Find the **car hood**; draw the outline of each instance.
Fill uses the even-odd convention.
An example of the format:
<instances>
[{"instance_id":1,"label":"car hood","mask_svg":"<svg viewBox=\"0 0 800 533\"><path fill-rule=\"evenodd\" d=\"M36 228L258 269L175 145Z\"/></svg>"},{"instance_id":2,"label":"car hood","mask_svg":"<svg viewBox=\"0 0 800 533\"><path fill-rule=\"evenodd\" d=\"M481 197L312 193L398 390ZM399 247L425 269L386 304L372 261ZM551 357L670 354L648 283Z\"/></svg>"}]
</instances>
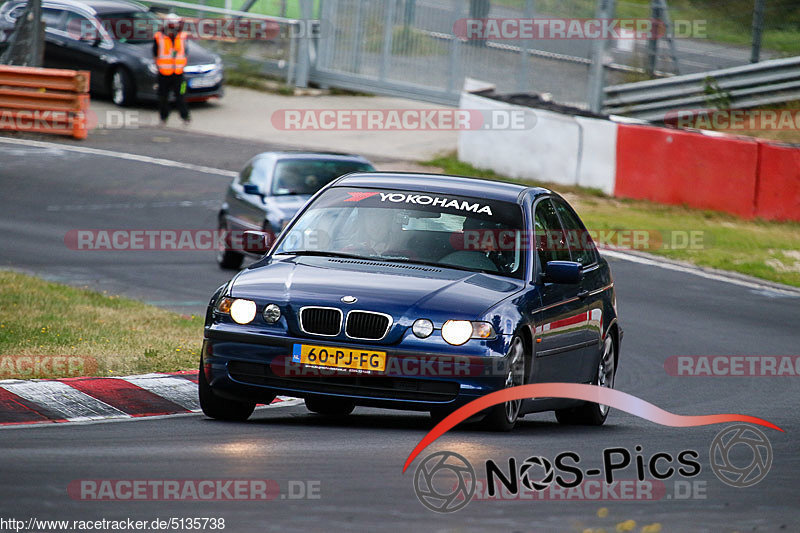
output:
<instances>
[{"instance_id":1,"label":"car hood","mask_svg":"<svg viewBox=\"0 0 800 533\"><path fill-rule=\"evenodd\" d=\"M296 315L301 307L312 305L340 308L345 312L352 309L383 312L392 315L396 327L405 329L418 318L431 318L438 328L447 319L478 319L485 311L524 287L522 282L508 278L458 270L417 265L319 257L298 257L274 261L267 265L243 271L236 278L231 288L231 296L252 299L262 303L272 301L290 310L289 324L296 324ZM354 296L358 300L349 306L341 301L343 296ZM389 334L386 340L398 336Z\"/></svg>"},{"instance_id":2,"label":"car hood","mask_svg":"<svg viewBox=\"0 0 800 533\"><path fill-rule=\"evenodd\" d=\"M205 49L194 41L190 40L186 43L187 65L213 64L217 60L217 55ZM147 59L153 59L153 41L139 42L131 43L127 42L115 41L115 49L118 51L123 51L136 56Z\"/></svg>"}]
</instances>

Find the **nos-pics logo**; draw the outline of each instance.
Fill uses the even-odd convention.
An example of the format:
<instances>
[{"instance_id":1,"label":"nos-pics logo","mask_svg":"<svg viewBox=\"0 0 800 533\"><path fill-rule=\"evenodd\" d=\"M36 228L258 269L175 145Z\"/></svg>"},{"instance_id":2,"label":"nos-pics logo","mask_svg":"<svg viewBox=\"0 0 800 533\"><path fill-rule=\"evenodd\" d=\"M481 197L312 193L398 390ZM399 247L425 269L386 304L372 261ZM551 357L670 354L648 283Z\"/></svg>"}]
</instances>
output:
<instances>
[{"instance_id":1,"label":"nos-pics logo","mask_svg":"<svg viewBox=\"0 0 800 533\"><path fill-rule=\"evenodd\" d=\"M765 478L771 468L773 457L771 443L765 434L753 426L744 423L724 428L713 438L709 451L709 458L712 470L718 479L727 485L738 488L745 488L755 485ZM467 506L475 495L478 483L475 470L469 461L461 455L450 451L439 451L426 456L417 466L413 479L415 492L420 502L430 510L440 513L455 512ZM520 465L519 479L528 490L542 491L548 488L554 480L554 471L551 462L542 457L531 457ZM533 479L532 471L543 472L539 479Z\"/></svg>"}]
</instances>

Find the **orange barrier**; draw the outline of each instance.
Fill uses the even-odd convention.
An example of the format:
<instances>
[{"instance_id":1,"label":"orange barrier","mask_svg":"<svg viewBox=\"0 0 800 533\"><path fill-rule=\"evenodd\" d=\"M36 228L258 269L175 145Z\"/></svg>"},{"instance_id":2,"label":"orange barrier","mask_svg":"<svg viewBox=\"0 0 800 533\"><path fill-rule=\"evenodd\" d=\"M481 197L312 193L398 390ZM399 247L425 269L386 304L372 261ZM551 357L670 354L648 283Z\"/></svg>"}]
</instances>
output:
<instances>
[{"instance_id":1,"label":"orange barrier","mask_svg":"<svg viewBox=\"0 0 800 533\"><path fill-rule=\"evenodd\" d=\"M755 200L755 215L768 220L791 220L800 221L800 149L761 142L759 146L760 152L758 172L758 184Z\"/></svg>"},{"instance_id":2,"label":"orange barrier","mask_svg":"<svg viewBox=\"0 0 800 533\"><path fill-rule=\"evenodd\" d=\"M70 135L78 139L87 138L86 116L89 106L89 87L90 75L88 71L81 71L11 66L0 66L0 130L25 131Z\"/></svg>"},{"instance_id":3,"label":"orange barrier","mask_svg":"<svg viewBox=\"0 0 800 533\"><path fill-rule=\"evenodd\" d=\"M759 142L736 137L713 136L665 128L619 124L618 128L615 196L649 200L657 202L726 212L747 218L755 215L755 198L759 156Z\"/></svg>"}]
</instances>

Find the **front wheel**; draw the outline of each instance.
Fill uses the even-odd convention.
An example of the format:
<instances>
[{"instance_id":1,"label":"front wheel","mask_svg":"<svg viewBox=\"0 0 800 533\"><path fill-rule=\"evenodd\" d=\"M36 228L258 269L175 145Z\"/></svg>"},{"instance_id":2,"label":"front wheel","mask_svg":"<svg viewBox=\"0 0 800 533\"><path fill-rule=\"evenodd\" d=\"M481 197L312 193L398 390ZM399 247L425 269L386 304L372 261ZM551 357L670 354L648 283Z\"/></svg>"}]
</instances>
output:
<instances>
[{"instance_id":1,"label":"front wheel","mask_svg":"<svg viewBox=\"0 0 800 533\"><path fill-rule=\"evenodd\" d=\"M219 267L223 269L234 270L240 269L245 256L241 253L228 249L228 234L226 226L224 222L221 219L218 224L218 233L220 237L219 241L220 243L216 255L216 259Z\"/></svg>"},{"instance_id":2,"label":"front wheel","mask_svg":"<svg viewBox=\"0 0 800 533\"><path fill-rule=\"evenodd\" d=\"M207 381L203 366L201 361L198 382L198 389L200 406L204 414L209 417L220 420L233 421L245 421L254 411L256 404L255 402L242 402L223 398L216 396Z\"/></svg>"},{"instance_id":3,"label":"front wheel","mask_svg":"<svg viewBox=\"0 0 800 533\"><path fill-rule=\"evenodd\" d=\"M486 430L504 432L510 431L514 428L519 417L522 400L514 400L491 407L481 423ZM518 336L514 336L508 356L508 369L505 382L506 389L525 384L525 366L524 341Z\"/></svg>"},{"instance_id":4,"label":"front wheel","mask_svg":"<svg viewBox=\"0 0 800 533\"><path fill-rule=\"evenodd\" d=\"M129 71L123 67L118 67L113 71L110 83L110 90L113 103L122 107L133 104L135 100L135 87L133 79Z\"/></svg>"},{"instance_id":5,"label":"front wheel","mask_svg":"<svg viewBox=\"0 0 800 533\"><path fill-rule=\"evenodd\" d=\"M587 402L578 407L560 410L556 410L556 417L559 423L569 425L586 425L599 426L603 424L607 418L609 411L609 406L600 404ZM616 371L615 364L615 348L613 335L609 332L604 340L603 347L594 384L606 388L613 389Z\"/></svg>"}]
</instances>

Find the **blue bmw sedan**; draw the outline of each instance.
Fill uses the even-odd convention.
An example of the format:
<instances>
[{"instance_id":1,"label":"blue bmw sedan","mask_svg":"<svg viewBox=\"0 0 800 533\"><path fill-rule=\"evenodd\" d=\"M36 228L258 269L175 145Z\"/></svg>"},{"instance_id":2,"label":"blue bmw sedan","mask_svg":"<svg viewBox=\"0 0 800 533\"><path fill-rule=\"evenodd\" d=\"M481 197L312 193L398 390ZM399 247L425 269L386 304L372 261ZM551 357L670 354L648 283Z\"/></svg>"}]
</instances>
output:
<instances>
[{"instance_id":1,"label":"blue bmw sedan","mask_svg":"<svg viewBox=\"0 0 800 533\"><path fill-rule=\"evenodd\" d=\"M437 420L468 402L495 390L535 382L573 382L613 388L622 334L617 318L614 284L608 263L599 253L578 215L560 195L545 189L462 177L420 174L367 172L350 174L331 181L302 208L265 255L215 292L207 309L199 381L200 404L207 417L230 420L247 420L257 403L268 403L279 394L303 398L309 411L325 415L347 415L357 406L427 411ZM527 413L553 410L560 423L600 425L607 419L608 406L563 399L535 398L498 405L482 413L481 423L491 430L508 431Z\"/></svg>"}]
</instances>

